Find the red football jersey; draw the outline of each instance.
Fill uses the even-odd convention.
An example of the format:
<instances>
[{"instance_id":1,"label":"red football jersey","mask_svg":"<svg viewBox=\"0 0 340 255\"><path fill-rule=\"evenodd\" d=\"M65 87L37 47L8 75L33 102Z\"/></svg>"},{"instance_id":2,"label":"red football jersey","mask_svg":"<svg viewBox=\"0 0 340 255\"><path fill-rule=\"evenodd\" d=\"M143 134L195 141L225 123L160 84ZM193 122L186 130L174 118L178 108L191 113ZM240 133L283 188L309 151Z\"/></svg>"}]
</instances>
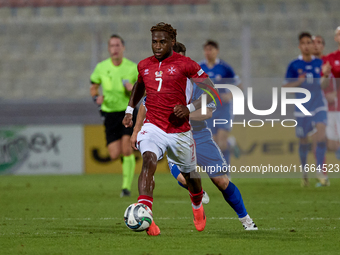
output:
<instances>
[{"instance_id":1,"label":"red football jersey","mask_svg":"<svg viewBox=\"0 0 340 255\"><path fill-rule=\"evenodd\" d=\"M335 91L337 91L337 96L336 100L332 103L328 103L328 111L340 111L340 103L339 105L340 99L340 89L338 89L338 86L340 86L340 51L338 50L334 52L333 52L326 56L321 57L324 63L325 63L329 62L332 68L331 71L332 73L330 82L329 86L325 89L324 88L324 93L329 93Z\"/></svg>"},{"instance_id":2,"label":"red football jersey","mask_svg":"<svg viewBox=\"0 0 340 255\"><path fill-rule=\"evenodd\" d=\"M339 102L340 98L340 89L337 89L336 81L332 73L330 76L330 83L328 87L324 89L323 90L325 94L330 93L334 91L336 91L337 96L334 101L335 102L329 103L328 101L328 111L340 111L340 106Z\"/></svg>"},{"instance_id":3,"label":"red football jersey","mask_svg":"<svg viewBox=\"0 0 340 255\"><path fill-rule=\"evenodd\" d=\"M335 78L340 79L340 50L336 50L338 51L333 52L326 56L325 56L322 58L324 63L329 62L332 68L331 72Z\"/></svg>"},{"instance_id":4,"label":"red football jersey","mask_svg":"<svg viewBox=\"0 0 340 255\"><path fill-rule=\"evenodd\" d=\"M138 67L139 74L138 81L145 84L147 99L145 105L147 109L146 116L144 123L151 123L157 126L167 133L178 133L185 132L190 130L189 117L185 118L177 118L174 114L174 107L179 104L182 105L187 105L191 97L192 88L187 87L193 84L187 84L187 78L203 78L202 80L208 77L197 63L189 58L173 52L173 55L160 62L153 56L145 59L139 62Z\"/></svg>"}]
</instances>

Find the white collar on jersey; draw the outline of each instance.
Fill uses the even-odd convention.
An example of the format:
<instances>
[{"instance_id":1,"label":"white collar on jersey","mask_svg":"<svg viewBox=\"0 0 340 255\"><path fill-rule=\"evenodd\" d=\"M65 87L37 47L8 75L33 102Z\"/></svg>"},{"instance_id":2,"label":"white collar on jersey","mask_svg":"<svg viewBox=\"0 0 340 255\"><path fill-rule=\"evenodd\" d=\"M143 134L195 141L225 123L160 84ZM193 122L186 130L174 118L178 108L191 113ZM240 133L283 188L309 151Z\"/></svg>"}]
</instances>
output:
<instances>
[{"instance_id":1,"label":"white collar on jersey","mask_svg":"<svg viewBox=\"0 0 340 255\"><path fill-rule=\"evenodd\" d=\"M303 60L303 56L300 54L298 57L299 60ZM313 54L311 58L312 58L313 61L315 58L315 56Z\"/></svg>"}]
</instances>

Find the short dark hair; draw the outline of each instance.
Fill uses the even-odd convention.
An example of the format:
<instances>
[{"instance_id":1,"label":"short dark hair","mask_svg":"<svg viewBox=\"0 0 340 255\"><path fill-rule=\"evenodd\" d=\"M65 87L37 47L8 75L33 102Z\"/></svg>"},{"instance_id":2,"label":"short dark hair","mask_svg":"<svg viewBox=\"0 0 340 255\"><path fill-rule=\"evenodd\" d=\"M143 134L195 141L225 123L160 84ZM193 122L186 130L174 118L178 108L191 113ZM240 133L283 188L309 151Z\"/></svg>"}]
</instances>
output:
<instances>
[{"instance_id":1,"label":"short dark hair","mask_svg":"<svg viewBox=\"0 0 340 255\"><path fill-rule=\"evenodd\" d=\"M207 40L203 46L204 49L206 46L211 46L217 49L219 49L219 46L217 42L212 40Z\"/></svg>"},{"instance_id":2,"label":"short dark hair","mask_svg":"<svg viewBox=\"0 0 340 255\"><path fill-rule=\"evenodd\" d=\"M120 39L123 45L124 46L125 46L125 42L122 37L117 34L113 34L109 37L111 38L109 39L116 38Z\"/></svg>"},{"instance_id":3,"label":"short dark hair","mask_svg":"<svg viewBox=\"0 0 340 255\"><path fill-rule=\"evenodd\" d=\"M310 33L308 32L301 32L298 37L299 41L303 38L306 37L310 38L312 41L312 37Z\"/></svg>"},{"instance_id":4,"label":"short dark hair","mask_svg":"<svg viewBox=\"0 0 340 255\"><path fill-rule=\"evenodd\" d=\"M315 38L320 38L322 42L322 43L325 47L325 42L324 38L320 35L316 35L312 37L313 41Z\"/></svg>"},{"instance_id":5,"label":"short dark hair","mask_svg":"<svg viewBox=\"0 0 340 255\"><path fill-rule=\"evenodd\" d=\"M168 32L169 35L172 40L174 39L176 43L177 30L172 27L171 24L163 23L165 22L161 22L157 24L150 29L151 32L157 31L161 31Z\"/></svg>"},{"instance_id":6,"label":"short dark hair","mask_svg":"<svg viewBox=\"0 0 340 255\"><path fill-rule=\"evenodd\" d=\"M173 47L173 51L177 52L175 53L183 52L185 56L186 50L186 49L185 45L179 42L176 42L174 46Z\"/></svg>"}]
</instances>

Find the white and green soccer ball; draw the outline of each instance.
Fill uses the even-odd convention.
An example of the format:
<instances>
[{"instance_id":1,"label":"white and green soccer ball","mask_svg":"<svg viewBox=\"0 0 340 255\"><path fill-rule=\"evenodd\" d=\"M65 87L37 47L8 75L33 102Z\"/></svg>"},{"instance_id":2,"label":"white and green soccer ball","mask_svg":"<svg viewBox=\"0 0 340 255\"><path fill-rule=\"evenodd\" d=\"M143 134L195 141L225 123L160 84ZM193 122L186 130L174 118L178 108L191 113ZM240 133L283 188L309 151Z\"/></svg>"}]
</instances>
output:
<instances>
[{"instance_id":1,"label":"white and green soccer ball","mask_svg":"<svg viewBox=\"0 0 340 255\"><path fill-rule=\"evenodd\" d=\"M125 211L124 216L124 221L127 227L132 230L137 232L142 231L150 227L151 224L153 220L153 217L152 212L149 207L141 203L136 203L129 205Z\"/></svg>"}]
</instances>

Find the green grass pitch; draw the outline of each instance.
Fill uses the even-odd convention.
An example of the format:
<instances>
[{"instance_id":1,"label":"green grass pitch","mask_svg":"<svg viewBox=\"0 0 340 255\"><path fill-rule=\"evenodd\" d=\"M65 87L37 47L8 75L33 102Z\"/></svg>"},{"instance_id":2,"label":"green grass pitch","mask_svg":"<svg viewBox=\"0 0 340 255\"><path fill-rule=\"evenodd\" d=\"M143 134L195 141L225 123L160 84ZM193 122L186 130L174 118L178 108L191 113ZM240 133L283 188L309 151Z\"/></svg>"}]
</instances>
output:
<instances>
[{"instance_id":1,"label":"green grass pitch","mask_svg":"<svg viewBox=\"0 0 340 255\"><path fill-rule=\"evenodd\" d=\"M332 179L330 187L314 188L315 181L311 179L311 187L301 188L299 179L234 179L233 182L239 187L249 214L259 227L259 231L249 232L244 231L234 212L224 200L221 194L208 179L203 179L203 186L210 196L210 203L205 206L207 224L204 232L197 232L192 221L192 211L188 192L179 186L170 174L156 174L156 187L154 193L154 219L161 229L161 236L149 237L145 232L135 233L128 229L123 222L123 213L129 204L136 202L137 196L137 176L135 176L131 198L120 198L121 175L48 176L0 176L0 255L31 254L37 255L42 254L150 254L154 255L163 254L331 254L340 254L340 179Z\"/></svg>"}]
</instances>

